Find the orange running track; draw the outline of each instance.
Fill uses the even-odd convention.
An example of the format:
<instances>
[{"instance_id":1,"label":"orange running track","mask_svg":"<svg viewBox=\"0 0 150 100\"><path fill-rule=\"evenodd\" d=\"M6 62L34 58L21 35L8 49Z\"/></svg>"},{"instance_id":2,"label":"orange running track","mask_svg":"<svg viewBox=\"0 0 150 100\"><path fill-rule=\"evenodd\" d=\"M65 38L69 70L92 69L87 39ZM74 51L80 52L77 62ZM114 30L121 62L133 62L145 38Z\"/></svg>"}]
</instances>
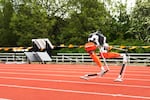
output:
<instances>
[{"instance_id":1,"label":"orange running track","mask_svg":"<svg viewBox=\"0 0 150 100\"><path fill-rule=\"evenodd\" d=\"M86 80L80 79L80 76L91 73L99 72L99 68L97 66L93 65L70 64L15 64L0 64L0 100L150 100L150 67L142 66L127 66L123 82L114 82L114 80L117 77L121 67L119 66L110 66L110 71L105 75L102 77L93 78L89 80Z\"/></svg>"}]
</instances>

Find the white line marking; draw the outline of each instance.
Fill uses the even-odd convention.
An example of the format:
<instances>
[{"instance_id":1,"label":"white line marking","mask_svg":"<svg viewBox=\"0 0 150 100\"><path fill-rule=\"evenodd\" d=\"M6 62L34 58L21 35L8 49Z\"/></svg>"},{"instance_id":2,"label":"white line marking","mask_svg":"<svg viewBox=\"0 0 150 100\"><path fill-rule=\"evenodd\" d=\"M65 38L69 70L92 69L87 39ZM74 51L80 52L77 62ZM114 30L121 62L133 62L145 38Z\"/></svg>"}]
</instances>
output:
<instances>
[{"instance_id":1,"label":"white line marking","mask_svg":"<svg viewBox=\"0 0 150 100\"><path fill-rule=\"evenodd\" d=\"M20 69L8 69L8 71L5 69L0 69L1 70L3 70L7 72L9 71L9 72L13 71L18 72L25 72L23 71L32 72L52 72L65 73L85 73L86 72L87 73L91 73L96 71L73 71L75 70L71 71L67 71L57 70L34 70L26 69L28 70ZM129 75L132 76L130 75L135 76L149 76L150 78L150 75L148 74L144 75L146 74L142 75L144 74L130 74L126 73L125 75ZM114 71L116 72L109 72L112 74L118 74L118 71Z\"/></svg>"},{"instance_id":2,"label":"white line marking","mask_svg":"<svg viewBox=\"0 0 150 100\"><path fill-rule=\"evenodd\" d=\"M79 77L81 76L74 75L70 75L56 74L46 74L34 73L30 73L16 72L0 72L1 73L9 74L13 74L20 75L20 74L25 75L30 75L43 76L55 76L68 77ZM149 83L150 80L148 79L139 79L129 78L125 78L125 80L129 80L134 81L132 80L141 81L148 81ZM108 79L112 79L112 77L104 77L102 78Z\"/></svg>"},{"instance_id":3,"label":"white line marking","mask_svg":"<svg viewBox=\"0 0 150 100\"><path fill-rule=\"evenodd\" d=\"M24 69L35 70L64 70L68 71L72 70L79 71L85 70L86 71L91 71L92 69L92 71L100 69L96 66L92 67L94 66L91 66L85 67L84 65L84 68L78 67L71 67L67 66L63 68L61 66L59 67L54 66L50 67L46 67L45 69L45 67L41 68L27 67L20 67L22 66L18 67L12 67L14 66L10 67L11 66L7 67L1 67L1 69L9 69L7 70L12 69L18 69L16 70L20 69ZM131 69L128 69L129 72L149 72L149 70L145 69L141 70L143 69L137 70L136 71L136 67L133 71L133 69L129 70ZM118 68L113 68L113 66L110 70L114 71L119 70L120 70L120 66L116 67ZM72 66L71 64L70 66Z\"/></svg>"},{"instance_id":4,"label":"white line marking","mask_svg":"<svg viewBox=\"0 0 150 100\"><path fill-rule=\"evenodd\" d=\"M50 88L36 87L30 86L26 86L12 85L4 84L0 84L1 88L2 87L17 88L28 89L40 90L51 91L61 92L72 93L82 94L95 95L111 96L123 97L128 98L132 98L143 99L147 100L145 99L150 99L150 97L142 96L129 95L119 94L104 93L98 92L89 92L85 91L71 90L62 89Z\"/></svg>"},{"instance_id":5,"label":"white line marking","mask_svg":"<svg viewBox=\"0 0 150 100\"><path fill-rule=\"evenodd\" d=\"M10 100L12 99L0 98L0 100Z\"/></svg>"},{"instance_id":6,"label":"white line marking","mask_svg":"<svg viewBox=\"0 0 150 100\"><path fill-rule=\"evenodd\" d=\"M83 82L77 81L63 80L56 80L44 79L30 78L26 78L12 77L0 77L2 79L10 79L21 80L34 81L40 81L53 82L58 82L63 83L61 82L68 83L72 83L81 84L85 84L92 85L90 84L95 85L103 85L114 86L119 87L117 86L124 87L138 88L141 88L150 89L150 86L146 86L134 85L130 85L116 84L105 83L91 82Z\"/></svg>"}]
</instances>

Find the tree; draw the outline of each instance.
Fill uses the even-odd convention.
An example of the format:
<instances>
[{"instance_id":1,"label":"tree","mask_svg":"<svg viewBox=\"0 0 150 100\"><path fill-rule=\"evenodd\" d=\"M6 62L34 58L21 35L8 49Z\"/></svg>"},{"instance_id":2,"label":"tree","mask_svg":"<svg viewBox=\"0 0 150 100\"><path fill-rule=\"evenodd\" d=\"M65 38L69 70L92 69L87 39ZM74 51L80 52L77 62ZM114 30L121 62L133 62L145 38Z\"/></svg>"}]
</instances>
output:
<instances>
[{"instance_id":1,"label":"tree","mask_svg":"<svg viewBox=\"0 0 150 100\"><path fill-rule=\"evenodd\" d=\"M0 12L0 23L1 21L0 30L0 46L15 46L16 44L17 39L16 35L12 33L10 28L11 18L13 14L14 11L13 8L12 2L8 0L1 0L0 4L1 3L2 10Z\"/></svg>"},{"instance_id":2,"label":"tree","mask_svg":"<svg viewBox=\"0 0 150 100\"><path fill-rule=\"evenodd\" d=\"M18 42L17 40L17 45L24 46L30 46L32 42L31 43L31 39L36 38L45 38L45 37L49 38L50 36L48 34L49 31L52 27L54 22L53 20L49 20L46 10L39 4L35 1L32 1L28 2L22 2L21 4L17 5L15 5L17 9L15 9L16 11L17 12L13 14L11 25L11 29L12 29L14 34L16 34L19 38Z\"/></svg>"},{"instance_id":3,"label":"tree","mask_svg":"<svg viewBox=\"0 0 150 100\"><path fill-rule=\"evenodd\" d=\"M61 40L63 40L62 42L65 43L65 41L68 41L68 43L80 44L84 44L87 40L87 37L89 33L99 30L102 30L106 35L105 29L106 31L108 27L107 26L110 15L109 14L106 10L103 3L102 3L97 0L69 0L69 7L70 9L68 13L68 18L65 19L67 23L65 27L64 27L60 37ZM64 40L63 39L63 38L67 38Z\"/></svg>"},{"instance_id":4,"label":"tree","mask_svg":"<svg viewBox=\"0 0 150 100\"><path fill-rule=\"evenodd\" d=\"M68 37L62 38L60 39L62 31L62 28L64 28L66 23L66 20L65 19L69 16L67 16L69 9L68 10L69 5L68 4L68 0L42 0L44 1L38 0L40 4L41 4L44 9L46 9L47 15L48 13L48 18L51 23L53 23L51 28L50 28L48 33L49 35L50 36L51 36L50 40L56 45L57 45L61 44L63 40L66 40L64 39Z\"/></svg>"},{"instance_id":5,"label":"tree","mask_svg":"<svg viewBox=\"0 0 150 100\"><path fill-rule=\"evenodd\" d=\"M149 0L137 0L136 5L133 10L131 18L131 27L129 31L128 32L134 36L134 38L140 41L142 42L140 43L150 44L150 16L149 18L150 14L150 5Z\"/></svg>"},{"instance_id":6,"label":"tree","mask_svg":"<svg viewBox=\"0 0 150 100\"><path fill-rule=\"evenodd\" d=\"M109 41L110 43L111 41L111 43L116 45L116 44L120 45L125 43L122 43L128 40L126 39L129 39L130 35L126 32L129 30L130 26L130 19L129 21L130 15L128 14L127 7L127 1L129 0L127 0L124 2L121 1L123 0L105 0L107 1L103 1L106 6L107 9L110 13L112 17L110 21L109 19L109 26L112 26L110 27L109 28L109 35L107 36Z\"/></svg>"}]
</instances>

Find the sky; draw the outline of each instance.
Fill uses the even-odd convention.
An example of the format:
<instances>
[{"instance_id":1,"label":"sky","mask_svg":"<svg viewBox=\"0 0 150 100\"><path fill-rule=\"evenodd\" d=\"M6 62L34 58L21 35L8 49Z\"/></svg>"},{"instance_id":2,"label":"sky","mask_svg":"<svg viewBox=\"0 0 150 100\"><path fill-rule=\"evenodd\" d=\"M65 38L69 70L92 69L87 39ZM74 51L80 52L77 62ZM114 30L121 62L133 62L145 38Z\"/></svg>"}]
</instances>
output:
<instances>
[{"instance_id":1,"label":"sky","mask_svg":"<svg viewBox=\"0 0 150 100\"><path fill-rule=\"evenodd\" d=\"M136 0L117 0L113 0L113 4L111 6L115 5L113 6L115 7L116 2L120 2L121 1L124 5L126 2L127 1L127 12L128 14L131 13L133 7L135 6ZM113 15L118 15L118 12L114 13L116 12L111 12L111 10L108 5L108 9L110 10L112 16Z\"/></svg>"},{"instance_id":2,"label":"sky","mask_svg":"<svg viewBox=\"0 0 150 100\"><path fill-rule=\"evenodd\" d=\"M136 0L127 0L128 1L128 5L127 8L130 9L132 8L130 7L134 7L136 2ZM126 0L122 0L122 2L125 2Z\"/></svg>"}]
</instances>

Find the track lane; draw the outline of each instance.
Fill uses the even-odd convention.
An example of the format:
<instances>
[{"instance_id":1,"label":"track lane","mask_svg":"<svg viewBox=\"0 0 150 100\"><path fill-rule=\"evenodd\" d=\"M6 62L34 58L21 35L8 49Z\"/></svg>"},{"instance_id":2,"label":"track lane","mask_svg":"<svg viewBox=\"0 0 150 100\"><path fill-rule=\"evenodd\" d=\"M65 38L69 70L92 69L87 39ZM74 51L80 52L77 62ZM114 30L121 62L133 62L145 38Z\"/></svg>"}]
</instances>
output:
<instances>
[{"instance_id":1,"label":"track lane","mask_svg":"<svg viewBox=\"0 0 150 100\"><path fill-rule=\"evenodd\" d=\"M109 100L111 97L111 100L143 100L141 99L146 100L150 99L149 98L145 97L140 97L127 95L115 94L101 93L97 93L82 91L67 90L63 90L48 88L33 87L19 86L11 85L7 85L9 86L5 86L1 88L0 86L0 89L6 90L1 93L0 91L1 96L5 96L11 98L11 100L49 100L53 99L58 100L62 99L63 100L93 100L93 99L96 100ZM10 94L8 94L8 91L12 93ZM122 97L123 96L125 97Z\"/></svg>"},{"instance_id":2,"label":"track lane","mask_svg":"<svg viewBox=\"0 0 150 100\"><path fill-rule=\"evenodd\" d=\"M121 84L123 83L117 84L110 84L105 83L101 84L98 84L98 82L94 84L95 83L89 82L71 81L57 80L41 79L25 78L19 78L15 77L17 78L9 77L5 77L2 79L1 77L0 82L1 82L0 84L8 84L13 85L26 86L41 87L41 86L45 88L50 88L68 90L82 91L95 92L114 94L120 94L120 93L124 95L125 93L126 95L127 90L131 90L127 92L129 93L128 94L132 96L139 96L144 97L149 96L150 89L149 86L145 87L134 85L135 86L131 85L129 86ZM143 91L146 90L147 92L143 94L142 94L139 92L136 91ZM109 81L107 82L109 83ZM81 87L83 88L80 88Z\"/></svg>"},{"instance_id":3,"label":"track lane","mask_svg":"<svg viewBox=\"0 0 150 100\"><path fill-rule=\"evenodd\" d=\"M11 76L16 77L14 76L29 78L27 77L32 78L42 78L46 79L46 78L50 79L54 79L71 80L69 79L74 80L79 80L79 78L80 76L86 74L84 73L85 74L79 73L73 73L65 74L63 71L61 74L61 70L59 73L54 72L52 73L43 73L39 72L38 74L38 72L34 73L30 72L14 72L16 71L12 72L7 71L5 72L0 72L0 73L1 78L2 76L11 77ZM144 85L148 84L149 86L150 82L149 78L150 76L144 75L143 74L142 78L140 78L136 76L135 77L133 73L133 75L129 77L129 76L127 73L126 76L124 78L124 82L128 81L127 82L126 84L130 84L129 83L131 84ZM117 74L113 74L110 72L108 73L103 77L102 78L98 78L95 80L94 81L102 80L99 82L108 82L105 80L111 80L112 83L113 81L117 76L119 74L115 73Z\"/></svg>"},{"instance_id":4,"label":"track lane","mask_svg":"<svg viewBox=\"0 0 150 100\"><path fill-rule=\"evenodd\" d=\"M140 69L135 67L128 67L126 72L125 81L121 83L114 83L112 79L116 77L113 77L119 70L120 67L116 66L111 67L112 71L111 71L102 78L100 79L98 78L87 81L79 79L79 76L84 74L88 72L94 72L98 70L98 68L92 65L60 65L40 65L36 64L34 65L8 65L2 66L0 65L1 69L0 70L0 98L2 97L13 98L13 100L20 100L20 99L22 95L22 100L32 100L34 99L39 100L43 99L44 100L49 100L48 95L49 95L56 100L58 100L61 98L64 100L68 100L68 96L70 97L69 100L85 100L85 98L87 98L86 100L90 100L94 98L95 96L95 100L99 99L103 100L107 100L111 98L113 100L128 100L149 99L150 96L149 91L149 68L145 67L140 67ZM7 95L6 93L7 91L12 92L12 94ZM15 96L17 94L12 91L17 91L18 90L17 95L19 95L19 97ZM141 91L148 91L147 93L141 93ZM5 92L3 92L3 91L5 87L6 92ZM34 97L31 99L30 95ZM41 95L39 96L35 96L33 95ZM134 79L135 77L136 81L132 79ZM26 95L29 95L27 98ZM113 85L118 85L116 86ZM35 91L33 92L30 91ZM46 95L43 94L48 94Z\"/></svg>"}]
</instances>

